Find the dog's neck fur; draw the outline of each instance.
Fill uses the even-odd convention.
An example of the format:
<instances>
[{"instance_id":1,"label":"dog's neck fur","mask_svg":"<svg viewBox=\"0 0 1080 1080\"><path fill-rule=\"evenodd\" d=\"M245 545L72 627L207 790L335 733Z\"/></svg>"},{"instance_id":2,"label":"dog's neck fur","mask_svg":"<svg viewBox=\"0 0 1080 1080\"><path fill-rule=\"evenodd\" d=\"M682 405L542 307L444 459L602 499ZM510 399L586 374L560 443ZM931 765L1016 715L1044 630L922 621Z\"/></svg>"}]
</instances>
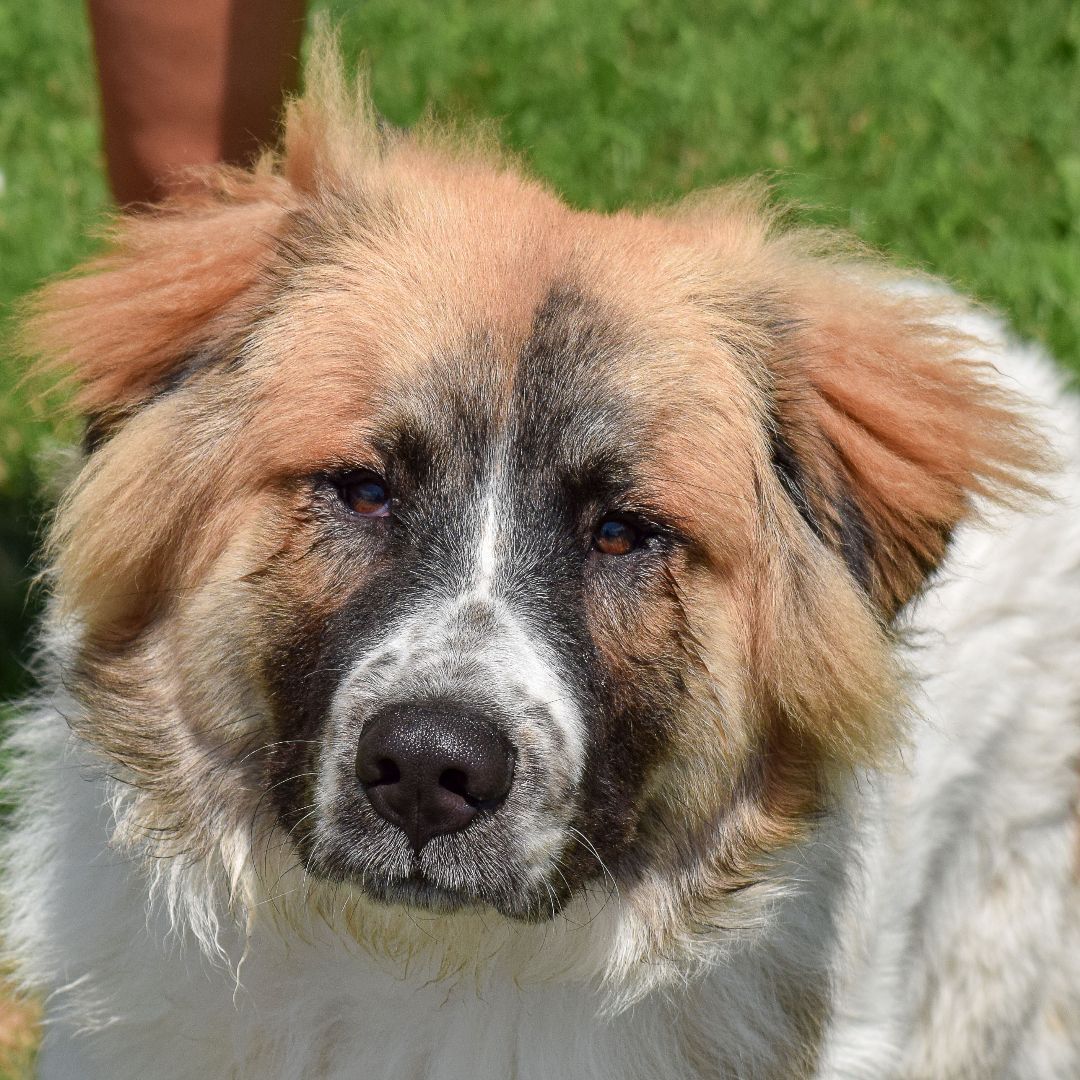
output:
<instances>
[{"instance_id":1,"label":"dog's neck fur","mask_svg":"<svg viewBox=\"0 0 1080 1080\"><path fill-rule=\"evenodd\" d=\"M67 730L74 703L61 700L39 719L54 733L46 746L37 730L30 767L48 772L50 762L65 762L50 778L55 803L64 810L38 852L14 855L25 865L35 863L35 889L24 893L13 925L32 937L35 903L49 904L80 945L36 952L41 982L67 987L56 998L57 1014L101 1030L87 1039L84 1053L100 1045L104 1060L113 1061L109 1022L117 1012L106 988L125 982L123 1076L220 1075L242 1063L242 1074L355 1077L359 1063L370 1080L534 1078L583 1075L623 1080L662 1076L743 1075L786 1078L812 1075L828 1013L836 939L835 915L842 903L851 824L848 813L822 822L814 839L799 849L776 876L799 883L795 889L767 891L768 915L752 935L733 929L719 964L686 984L656 987L622 1010L617 993L597 993L597 982L573 975L617 930L619 903L569 913L551 927L510 929L500 919L475 920L506 940L485 962L440 978L447 951L461 960L462 949L441 950L419 912L408 919L416 952L393 960L358 943L332 913L301 926L283 924L276 902L292 886L267 876L264 899L242 917L217 909L219 956L210 958L188 923L185 906L163 890L147 916L148 870L136 860L118 859L110 844L118 802L99 764ZM59 894L49 879L71 860L90 861L94 880L76 896ZM157 1054L162 1040L189 1032L201 1045L170 1074ZM187 889L208 888L218 874L213 866L187 866ZM158 992L162 970L178 964L166 1012ZM371 908L372 919L386 919L386 908ZM441 919L440 933L455 924Z\"/></svg>"}]
</instances>

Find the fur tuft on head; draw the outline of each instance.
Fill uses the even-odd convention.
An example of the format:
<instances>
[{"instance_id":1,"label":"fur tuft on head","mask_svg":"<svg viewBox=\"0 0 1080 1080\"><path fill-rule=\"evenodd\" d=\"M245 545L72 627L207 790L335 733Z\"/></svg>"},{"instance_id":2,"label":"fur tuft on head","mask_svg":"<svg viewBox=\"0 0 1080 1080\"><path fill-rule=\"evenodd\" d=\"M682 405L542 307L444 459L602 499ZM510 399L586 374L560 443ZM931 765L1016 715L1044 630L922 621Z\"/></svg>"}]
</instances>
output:
<instances>
[{"instance_id":1,"label":"fur tuft on head","mask_svg":"<svg viewBox=\"0 0 1080 1080\"><path fill-rule=\"evenodd\" d=\"M282 174L295 191L309 195L330 191L340 193L359 183L367 172L382 158L387 143L393 136L381 128L369 95L367 78L361 75L352 83L343 78L344 66L337 40L324 18L312 41L310 57L305 70L305 94L289 102L286 109L279 166Z\"/></svg>"}]
</instances>

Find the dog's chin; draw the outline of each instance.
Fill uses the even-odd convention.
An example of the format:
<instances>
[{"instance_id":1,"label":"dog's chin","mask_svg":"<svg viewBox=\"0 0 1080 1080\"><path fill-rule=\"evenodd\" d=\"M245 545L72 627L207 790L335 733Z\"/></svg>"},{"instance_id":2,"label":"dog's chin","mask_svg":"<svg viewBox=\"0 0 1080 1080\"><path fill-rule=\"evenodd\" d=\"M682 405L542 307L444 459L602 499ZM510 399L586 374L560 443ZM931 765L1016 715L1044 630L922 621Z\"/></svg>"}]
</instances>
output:
<instances>
[{"instance_id":1,"label":"dog's chin","mask_svg":"<svg viewBox=\"0 0 1080 1080\"><path fill-rule=\"evenodd\" d=\"M436 914L448 914L485 909L490 909L491 905L463 890L445 887L428 880L423 874L417 873L409 877L383 881L364 880L362 884L363 891L372 899L382 904L417 909Z\"/></svg>"},{"instance_id":2,"label":"dog's chin","mask_svg":"<svg viewBox=\"0 0 1080 1080\"><path fill-rule=\"evenodd\" d=\"M498 896L481 895L467 888L448 886L433 880L420 869L415 869L406 876L393 876L369 872L360 874L342 873L325 874L310 866L308 871L319 877L327 877L337 885L346 885L379 905L413 910L441 916L466 913L496 913L510 920L525 923L540 923L553 920L563 909L565 902L553 889L541 889L542 897L508 889Z\"/></svg>"},{"instance_id":3,"label":"dog's chin","mask_svg":"<svg viewBox=\"0 0 1080 1080\"><path fill-rule=\"evenodd\" d=\"M369 877L359 884L366 895L380 904L411 909L439 915L450 915L460 913L497 913L511 920L526 923L537 923L551 920L561 911L562 903L556 898L546 896L543 905L537 898L513 897L481 897L468 890L444 886L432 881L419 871L409 877L374 881Z\"/></svg>"}]
</instances>

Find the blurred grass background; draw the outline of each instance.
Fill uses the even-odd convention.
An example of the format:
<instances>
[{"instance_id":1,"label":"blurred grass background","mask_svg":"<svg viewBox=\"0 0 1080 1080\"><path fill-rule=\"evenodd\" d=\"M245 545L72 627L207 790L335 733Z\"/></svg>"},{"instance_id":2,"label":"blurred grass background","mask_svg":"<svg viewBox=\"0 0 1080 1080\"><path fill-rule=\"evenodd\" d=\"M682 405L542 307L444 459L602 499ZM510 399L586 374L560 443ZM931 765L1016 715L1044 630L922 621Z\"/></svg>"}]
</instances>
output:
<instances>
[{"instance_id":1,"label":"blurred grass background","mask_svg":"<svg viewBox=\"0 0 1080 1080\"><path fill-rule=\"evenodd\" d=\"M493 118L534 169L576 205L600 208L670 199L698 187L753 173L770 174L781 197L802 203L808 218L851 230L904 263L931 270L1006 312L1021 333L1044 341L1065 363L1080 371L1080 12L1073 0L676 0L451 0L438 4L406 0L323 1L342 21L347 52L370 59L376 104L391 120L407 126L431 103L439 113ZM0 0L0 306L92 251L106 205L86 20L78 0ZM19 384L20 366L0 344L0 699L25 690L28 569L42 513L49 448L73 436L73 424L59 420L58 404ZM29 1042L26 1014L0 1005L0 1077L25 1075Z\"/></svg>"}]
</instances>

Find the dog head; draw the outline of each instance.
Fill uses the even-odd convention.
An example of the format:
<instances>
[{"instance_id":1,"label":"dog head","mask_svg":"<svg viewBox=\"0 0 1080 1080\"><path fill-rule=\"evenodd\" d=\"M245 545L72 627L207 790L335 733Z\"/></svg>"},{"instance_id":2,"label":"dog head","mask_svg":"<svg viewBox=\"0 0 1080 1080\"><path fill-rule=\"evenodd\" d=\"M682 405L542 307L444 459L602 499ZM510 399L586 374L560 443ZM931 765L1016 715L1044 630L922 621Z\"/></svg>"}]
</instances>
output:
<instances>
[{"instance_id":1,"label":"dog head","mask_svg":"<svg viewBox=\"0 0 1080 1080\"><path fill-rule=\"evenodd\" d=\"M575 212L498 155L430 130L387 134L341 83L332 52L316 61L312 91L289 112L282 150L248 173L217 169L163 209L121 222L108 254L42 293L29 329L39 351L73 371L92 424L87 460L60 508L51 542L57 615L78 626L66 676L83 705L75 727L129 783L117 840L160 858L218 860L232 886L256 901L269 887L250 872L270 850L359 899L358 934L378 903L452 913L492 909L522 923L550 919L591 891L617 887L624 914L639 930L634 959L654 959L723 924L736 897L776 877L774 858L810 834L845 771L884 763L901 738L902 694L891 642L892 621L930 576L975 500L1021 487L1033 453L1022 422L926 301L887 287L872 268L825 253L819 240L777 226L757 196L741 190L660 214Z\"/></svg>"}]
</instances>

